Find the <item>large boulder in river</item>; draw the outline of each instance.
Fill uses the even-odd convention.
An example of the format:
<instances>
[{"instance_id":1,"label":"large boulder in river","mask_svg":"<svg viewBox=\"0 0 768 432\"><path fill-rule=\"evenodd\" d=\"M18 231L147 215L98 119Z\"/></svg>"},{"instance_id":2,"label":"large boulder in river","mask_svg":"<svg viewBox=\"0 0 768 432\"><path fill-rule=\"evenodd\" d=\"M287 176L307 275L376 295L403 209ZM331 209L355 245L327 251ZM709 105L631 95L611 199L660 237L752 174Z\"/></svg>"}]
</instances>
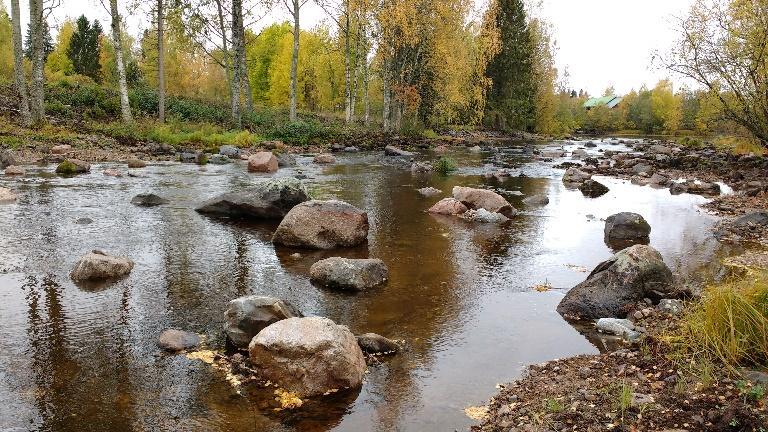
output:
<instances>
[{"instance_id":1,"label":"large boulder in river","mask_svg":"<svg viewBox=\"0 0 768 432\"><path fill-rule=\"evenodd\" d=\"M267 219L275 219L284 217L294 206L309 200L309 195L304 185L300 180L293 178L278 178L260 181L247 190L222 194L206 201L196 208L197 212L221 216L262 218Z\"/></svg>"},{"instance_id":2,"label":"large boulder in river","mask_svg":"<svg viewBox=\"0 0 768 432\"><path fill-rule=\"evenodd\" d=\"M16 201L17 199L17 195L11 190L7 188L0 187L0 203L12 203Z\"/></svg>"},{"instance_id":3,"label":"large boulder in river","mask_svg":"<svg viewBox=\"0 0 768 432\"><path fill-rule=\"evenodd\" d=\"M579 189L585 197L596 198L604 195L609 192L609 188L601 183L598 182L592 179L588 179L579 185Z\"/></svg>"},{"instance_id":4,"label":"large boulder in river","mask_svg":"<svg viewBox=\"0 0 768 432\"><path fill-rule=\"evenodd\" d=\"M262 330L249 344L249 354L251 362L257 369L260 376L275 383L280 387L303 396L317 396L333 389L356 388L361 386L366 368L364 356L354 336L347 327L335 324L331 319L317 317L291 318L279 321Z\"/></svg>"},{"instance_id":5,"label":"large boulder in river","mask_svg":"<svg viewBox=\"0 0 768 432\"><path fill-rule=\"evenodd\" d=\"M569 319L597 319L607 317L625 317L627 312L626 307L646 298L661 298L674 296L673 275L664 262L659 252L647 245L636 245L616 253L613 257L597 266L584 281L570 290L556 308L559 313Z\"/></svg>"},{"instance_id":6,"label":"large boulder in river","mask_svg":"<svg viewBox=\"0 0 768 432\"><path fill-rule=\"evenodd\" d=\"M286 301L271 297L254 295L250 295L231 300L225 313L225 323L224 330L228 340L236 347L240 349L247 349L250 342L261 330L278 321L285 319L303 316L299 310Z\"/></svg>"},{"instance_id":7,"label":"large boulder in river","mask_svg":"<svg viewBox=\"0 0 768 432\"><path fill-rule=\"evenodd\" d=\"M651 230L650 226L642 216L636 213L628 212L622 212L609 216L606 220L604 231L604 241L610 246L619 249L636 244L648 244Z\"/></svg>"},{"instance_id":8,"label":"large boulder in river","mask_svg":"<svg viewBox=\"0 0 768 432\"><path fill-rule=\"evenodd\" d=\"M468 208L463 203L459 201L454 198L443 198L427 210L428 212L433 214L450 215L459 215L464 213L468 211Z\"/></svg>"},{"instance_id":9,"label":"large boulder in river","mask_svg":"<svg viewBox=\"0 0 768 432\"><path fill-rule=\"evenodd\" d=\"M524 198L522 201L526 206L539 207L548 205L550 201L547 195L539 194Z\"/></svg>"},{"instance_id":10,"label":"large boulder in river","mask_svg":"<svg viewBox=\"0 0 768 432\"><path fill-rule=\"evenodd\" d=\"M138 206L143 207L152 207L167 204L168 200L159 196L155 194L149 193L143 193L135 196L131 199L131 203Z\"/></svg>"},{"instance_id":11,"label":"large boulder in river","mask_svg":"<svg viewBox=\"0 0 768 432\"><path fill-rule=\"evenodd\" d=\"M252 155L248 159L248 170L252 172L273 173L278 170L278 161L273 152L263 151Z\"/></svg>"},{"instance_id":12,"label":"large boulder in river","mask_svg":"<svg viewBox=\"0 0 768 432\"><path fill-rule=\"evenodd\" d=\"M327 201L313 200L295 206L286 215L274 233L272 241L276 244L286 246L313 249L331 249L339 247L351 247L359 245L367 240L369 225L367 213L343 201L331 200Z\"/></svg>"},{"instance_id":13,"label":"large boulder in river","mask_svg":"<svg viewBox=\"0 0 768 432\"><path fill-rule=\"evenodd\" d=\"M381 259L354 259L338 257L331 257L317 262L310 267L310 278L312 282L325 287L347 290L359 291L377 286L387 281L388 277L388 269Z\"/></svg>"},{"instance_id":14,"label":"large boulder in river","mask_svg":"<svg viewBox=\"0 0 768 432\"><path fill-rule=\"evenodd\" d=\"M497 193L489 190L457 186L453 188L453 197L465 205L468 209L484 209L490 212L499 213L507 217L511 217L515 215L516 211L506 199Z\"/></svg>"},{"instance_id":15,"label":"large boulder in river","mask_svg":"<svg viewBox=\"0 0 768 432\"><path fill-rule=\"evenodd\" d=\"M111 256L100 250L94 250L81 257L70 274L71 279L76 282L94 281L116 279L124 276L130 273L134 266L133 260L123 257Z\"/></svg>"},{"instance_id":16,"label":"large boulder in river","mask_svg":"<svg viewBox=\"0 0 768 432\"><path fill-rule=\"evenodd\" d=\"M89 172L91 168L89 164L85 162L78 159L66 159L59 164L56 169L56 173L62 175L72 175L85 173Z\"/></svg>"},{"instance_id":17,"label":"large boulder in river","mask_svg":"<svg viewBox=\"0 0 768 432\"><path fill-rule=\"evenodd\" d=\"M571 167L566 170L562 180L566 186L578 186L587 180L591 179L591 174L582 171L575 167Z\"/></svg>"}]
</instances>

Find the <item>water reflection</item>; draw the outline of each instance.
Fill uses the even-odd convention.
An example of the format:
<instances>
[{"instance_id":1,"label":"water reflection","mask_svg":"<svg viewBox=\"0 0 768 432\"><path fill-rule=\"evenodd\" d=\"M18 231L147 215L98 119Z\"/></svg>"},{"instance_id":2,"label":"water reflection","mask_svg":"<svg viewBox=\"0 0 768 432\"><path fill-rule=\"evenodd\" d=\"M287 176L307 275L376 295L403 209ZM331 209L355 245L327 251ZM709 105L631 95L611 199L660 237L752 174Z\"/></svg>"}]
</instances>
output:
<instances>
[{"instance_id":1,"label":"water reflection","mask_svg":"<svg viewBox=\"0 0 768 432\"><path fill-rule=\"evenodd\" d=\"M617 211L638 211L652 224L651 243L679 273L691 272L710 260L717 249L707 230L714 220L696 209L702 198L635 186L617 180L599 179L611 189L607 195L590 200L561 186L559 171L527 159L528 150L454 154L463 168L455 176L414 175L376 154L341 155L336 166L318 166L301 156L299 168L283 170L277 175L291 175L302 170L315 197L343 199L368 211L371 228L368 244L343 251L307 251L272 247L270 240L276 224L213 219L194 213L193 206L216 193L248 187L255 177L239 165L200 167L163 163L143 169L142 177L117 179L100 174L109 164L95 164L90 175L65 179L43 175L50 167L33 169L25 180L0 179L0 185L12 184L21 194L18 204L0 207L0 260L11 273L0 275L0 428L49 431L125 430L256 430L283 431L432 430L461 429L470 424L462 408L488 399L497 383L514 379L525 364L576 354L596 352L596 347L558 316L554 308L565 290L587 276L566 265L592 267L613 253L603 242L603 218ZM156 335L169 326L203 333L208 348L221 349L223 312L230 299L247 294L271 295L287 299L308 315L322 315L349 326L354 333L374 332L406 341L406 351L371 367L362 390L307 403L301 410L276 413L271 392L246 387L239 395L219 373L200 362L157 352ZM308 282L309 267L318 260L332 255L381 258L391 268L388 285L354 295L316 288ZM504 225L477 225L455 218L434 216L423 212L457 185L489 187L505 195L522 213ZM70 282L68 272L81 254L96 248L131 257L137 264L131 276L98 290L81 289ZM156 192L172 201L170 205L149 209L130 205L130 198L141 192ZM551 203L543 208L525 209L521 197L547 193ZM442 190L443 195L425 199L415 190L428 185ZM511 177L484 176L502 166L516 168ZM531 292L532 285L548 282L558 289L545 293ZM93 223L82 226L74 222L87 216Z\"/></svg>"}]
</instances>

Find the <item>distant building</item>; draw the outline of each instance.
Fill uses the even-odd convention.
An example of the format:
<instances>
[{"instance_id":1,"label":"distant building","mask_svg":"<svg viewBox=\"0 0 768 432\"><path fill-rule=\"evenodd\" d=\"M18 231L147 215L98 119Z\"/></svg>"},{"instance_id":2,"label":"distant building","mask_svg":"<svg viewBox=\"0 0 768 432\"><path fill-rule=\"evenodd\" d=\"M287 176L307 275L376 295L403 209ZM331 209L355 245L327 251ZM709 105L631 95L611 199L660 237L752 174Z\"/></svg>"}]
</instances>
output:
<instances>
[{"instance_id":1,"label":"distant building","mask_svg":"<svg viewBox=\"0 0 768 432\"><path fill-rule=\"evenodd\" d=\"M602 97L596 98L591 98L584 102L583 107L589 110L594 107L601 106L605 106L610 109L612 109L619 105L623 98L619 96L606 96Z\"/></svg>"}]
</instances>

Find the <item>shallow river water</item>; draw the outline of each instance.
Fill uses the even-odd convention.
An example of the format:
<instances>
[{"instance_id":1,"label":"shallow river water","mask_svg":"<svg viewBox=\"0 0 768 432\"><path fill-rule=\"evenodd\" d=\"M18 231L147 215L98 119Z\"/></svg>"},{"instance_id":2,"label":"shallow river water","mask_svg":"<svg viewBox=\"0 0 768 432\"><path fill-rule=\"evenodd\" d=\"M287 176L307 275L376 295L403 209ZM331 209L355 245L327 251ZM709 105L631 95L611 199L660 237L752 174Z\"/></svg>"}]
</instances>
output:
<instances>
[{"instance_id":1,"label":"shallow river water","mask_svg":"<svg viewBox=\"0 0 768 432\"><path fill-rule=\"evenodd\" d=\"M678 274L697 272L718 250L708 230L715 219L698 208L705 198L632 185L625 181L601 179L612 191L595 200L562 186L562 171L528 158L522 146L491 153L454 152L462 167L454 176L413 175L377 153L339 155L336 165L320 166L301 156L297 168L280 169L279 177L302 173L315 198L341 198L367 211L371 224L368 245L344 251L315 252L275 249L269 240L275 225L210 219L193 211L195 205L216 193L244 188L260 176L248 174L241 163L206 167L162 162L137 171L141 177L108 178L101 173L115 164L95 164L90 174L71 178L52 177L53 166L33 167L22 180L0 176L0 186L13 188L20 196L16 204L0 205L0 431L388 431L465 430L471 423L463 408L484 403L496 390L495 385L517 378L525 365L578 354L599 352L597 347L554 312L565 290L581 282L595 265L613 254L603 241L603 218L621 210L641 213L652 226L651 243ZM201 361L159 353L156 338L165 327L185 329L205 335L207 349L223 349L222 318L228 300L250 293L286 298L308 315L326 316L358 333L373 332L404 341L407 349L370 367L361 390L309 401L297 411L274 412L269 391L245 387L238 393L219 372ZM504 194L523 213L502 226L473 225L457 219L432 216L423 212L457 185L490 187ZM388 285L353 296L313 287L308 281L309 266L319 259L334 255L382 258L391 271ZM81 288L67 277L77 258L93 248L132 258L137 264L128 278L106 287ZM147 209L129 204L132 196L149 190L170 199L170 205ZM549 194L549 206L525 210L520 198L537 193ZM510 166L527 177L485 178L490 166ZM423 199L415 189L433 185L445 194ZM552 291L536 292L533 285L551 283Z\"/></svg>"}]
</instances>

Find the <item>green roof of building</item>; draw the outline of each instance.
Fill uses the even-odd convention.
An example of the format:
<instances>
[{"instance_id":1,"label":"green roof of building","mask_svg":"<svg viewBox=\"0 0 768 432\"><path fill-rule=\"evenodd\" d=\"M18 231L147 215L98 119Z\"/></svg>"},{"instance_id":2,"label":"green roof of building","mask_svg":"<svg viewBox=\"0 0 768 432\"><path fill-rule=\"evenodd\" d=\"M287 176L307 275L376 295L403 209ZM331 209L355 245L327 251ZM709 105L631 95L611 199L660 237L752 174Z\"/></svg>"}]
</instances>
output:
<instances>
[{"instance_id":1,"label":"green roof of building","mask_svg":"<svg viewBox=\"0 0 768 432\"><path fill-rule=\"evenodd\" d=\"M615 107L622 99L622 97L616 96L605 96L597 98L591 98L586 101L582 107L589 108L606 105L609 109Z\"/></svg>"}]
</instances>

